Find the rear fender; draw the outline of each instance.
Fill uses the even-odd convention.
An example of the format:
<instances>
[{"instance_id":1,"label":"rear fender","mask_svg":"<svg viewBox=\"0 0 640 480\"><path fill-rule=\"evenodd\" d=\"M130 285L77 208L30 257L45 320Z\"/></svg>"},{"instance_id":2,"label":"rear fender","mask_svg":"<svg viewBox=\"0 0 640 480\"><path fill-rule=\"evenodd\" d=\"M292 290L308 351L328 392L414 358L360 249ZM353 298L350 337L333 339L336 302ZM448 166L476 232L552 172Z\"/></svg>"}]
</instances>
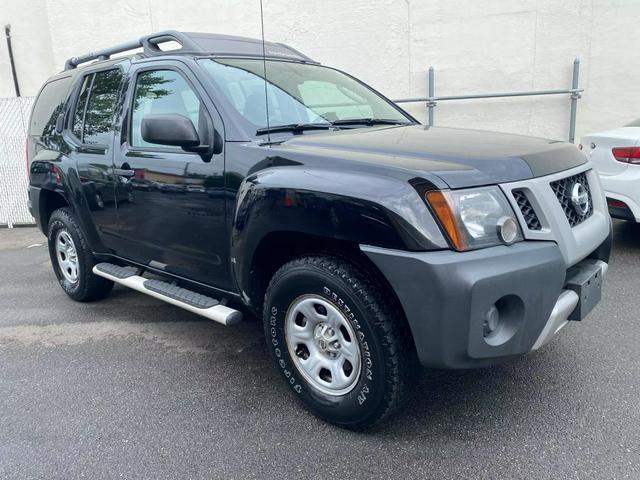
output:
<instances>
[{"instance_id":1,"label":"rear fender","mask_svg":"<svg viewBox=\"0 0 640 480\"><path fill-rule=\"evenodd\" d=\"M90 247L95 252L106 251L101 241L95 226L91 220L90 213L77 171L73 161L65 155L53 150L43 149L36 154L30 165L30 195L32 203L33 215L40 229L46 234L50 207L48 201L51 197L42 192L51 192L62 197L80 225Z\"/></svg>"}]
</instances>

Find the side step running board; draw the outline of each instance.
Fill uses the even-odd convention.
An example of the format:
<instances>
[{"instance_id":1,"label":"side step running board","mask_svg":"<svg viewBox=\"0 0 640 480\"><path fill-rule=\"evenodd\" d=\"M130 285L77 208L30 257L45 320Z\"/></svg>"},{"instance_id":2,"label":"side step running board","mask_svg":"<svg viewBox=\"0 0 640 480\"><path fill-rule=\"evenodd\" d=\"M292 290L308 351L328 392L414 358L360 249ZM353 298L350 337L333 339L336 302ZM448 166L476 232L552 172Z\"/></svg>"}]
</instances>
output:
<instances>
[{"instance_id":1,"label":"side step running board","mask_svg":"<svg viewBox=\"0 0 640 480\"><path fill-rule=\"evenodd\" d=\"M234 325L241 321L243 313L223 305L217 300L160 280L152 279L147 279L137 274L137 270L133 267L122 267L108 263L98 263L93 268L93 273L97 275L174 305L225 325Z\"/></svg>"}]
</instances>

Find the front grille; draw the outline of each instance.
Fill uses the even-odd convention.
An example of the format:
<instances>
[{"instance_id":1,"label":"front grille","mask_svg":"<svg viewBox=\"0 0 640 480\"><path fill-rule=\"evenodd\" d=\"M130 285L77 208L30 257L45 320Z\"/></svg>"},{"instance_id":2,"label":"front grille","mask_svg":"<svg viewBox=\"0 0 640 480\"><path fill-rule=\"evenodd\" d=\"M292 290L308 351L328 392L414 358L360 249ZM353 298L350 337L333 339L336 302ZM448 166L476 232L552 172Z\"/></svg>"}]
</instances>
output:
<instances>
[{"instance_id":1,"label":"front grille","mask_svg":"<svg viewBox=\"0 0 640 480\"><path fill-rule=\"evenodd\" d=\"M581 223L593 214L593 207L591 194L585 171L579 174L549 183L563 209L570 226L573 227ZM588 205L586 210L583 214L577 210L572 201L572 197L574 186L579 182L586 190L588 201Z\"/></svg>"},{"instance_id":2,"label":"front grille","mask_svg":"<svg viewBox=\"0 0 640 480\"><path fill-rule=\"evenodd\" d=\"M520 190L513 190L512 193L516 201L525 221L527 226L529 230L541 230L542 227L539 219L524 191Z\"/></svg>"}]
</instances>

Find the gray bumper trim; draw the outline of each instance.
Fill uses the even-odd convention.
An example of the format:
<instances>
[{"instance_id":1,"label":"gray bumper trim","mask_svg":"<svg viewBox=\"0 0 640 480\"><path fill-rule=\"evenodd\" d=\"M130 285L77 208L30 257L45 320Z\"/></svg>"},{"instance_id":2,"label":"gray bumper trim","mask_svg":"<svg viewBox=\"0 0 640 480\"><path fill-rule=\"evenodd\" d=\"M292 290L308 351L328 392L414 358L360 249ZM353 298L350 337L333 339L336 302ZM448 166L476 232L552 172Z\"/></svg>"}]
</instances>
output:
<instances>
[{"instance_id":1,"label":"gray bumper trim","mask_svg":"<svg viewBox=\"0 0 640 480\"><path fill-rule=\"evenodd\" d=\"M543 330L533 346L531 350L536 350L547 344L569 321L569 317L574 310L578 303L579 299L578 295L573 290L563 290L559 297ZM608 269L608 263L598 260L593 262L601 267L603 280Z\"/></svg>"},{"instance_id":2,"label":"gray bumper trim","mask_svg":"<svg viewBox=\"0 0 640 480\"><path fill-rule=\"evenodd\" d=\"M559 297L543 330L533 346L531 350L536 350L548 343L568 322L568 318L577 305L579 300L578 296L574 291L568 290L564 290Z\"/></svg>"},{"instance_id":3,"label":"gray bumper trim","mask_svg":"<svg viewBox=\"0 0 640 480\"><path fill-rule=\"evenodd\" d=\"M562 291L566 273L566 266L557 245L553 242L525 241L509 246L500 246L467 252L440 251L434 252L405 252L361 245L362 250L379 269L393 288L402 306L412 332L419 358L425 366L441 368L469 368L494 364L501 359L529 352L545 327ZM488 312L495 306L505 306L503 318L512 318L511 327L497 338L485 338L484 325Z\"/></svg>"}]
</instances>

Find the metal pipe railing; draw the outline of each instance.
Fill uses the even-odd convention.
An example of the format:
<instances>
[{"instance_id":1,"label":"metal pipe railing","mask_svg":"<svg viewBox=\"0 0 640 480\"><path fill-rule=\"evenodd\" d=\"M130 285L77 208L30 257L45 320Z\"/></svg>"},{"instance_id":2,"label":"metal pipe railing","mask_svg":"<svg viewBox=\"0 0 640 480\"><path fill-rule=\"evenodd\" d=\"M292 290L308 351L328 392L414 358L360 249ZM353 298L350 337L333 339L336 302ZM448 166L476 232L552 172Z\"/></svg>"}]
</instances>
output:
<instances>
[{"instance_id":1,"label":"metal pipe railing","mask_svg":"<svg viewBox=\"0 0 640 480\"><path fill-rule=\"evenodd\" d=\"M571 98L570 115L569 142L573 143L575 140L576 119L577 107L577 100L581 97L582 89L579 89L579 74L580 60L576 58L573 65L572 86Z\"/></svg>"},{"instance_id":2,"label":"metal pipe railing","mask_svg":"<svg viewBox=\"0 0 640 480\"><path fill-rule=\"evenodd\" d=\"M577 106L577 100L581 98L581 95L584 89L579 88L579 72L580 60L576 58L573 64L572 87L568 89L535 90L511 92L497 92L476 94L440 96L435 96L434 92L435 88L435 76L434 67L430 66L428 72L427 97L420 97L406 98L394 100L395 103L402 103L425 102L428 110L428 126L434 126L434 110L439 101L467 100L474 99L497 98L532 96L569 94L571 101L570 108L569 141L574 143L575 137Z\"/></svg>"},{"instance_id":3,"label":"metal pipe railing","mask_svg":"<svg viewBox=\"0 0 640 480\"><path fill-rule=\"evenodd\" d=\"M8 23L4 28L7 47L12 75L16 97L21 97L20 91L16 68L13 50L12 44L11 31L11 27Z\"/></svg>"}]
</instances>

